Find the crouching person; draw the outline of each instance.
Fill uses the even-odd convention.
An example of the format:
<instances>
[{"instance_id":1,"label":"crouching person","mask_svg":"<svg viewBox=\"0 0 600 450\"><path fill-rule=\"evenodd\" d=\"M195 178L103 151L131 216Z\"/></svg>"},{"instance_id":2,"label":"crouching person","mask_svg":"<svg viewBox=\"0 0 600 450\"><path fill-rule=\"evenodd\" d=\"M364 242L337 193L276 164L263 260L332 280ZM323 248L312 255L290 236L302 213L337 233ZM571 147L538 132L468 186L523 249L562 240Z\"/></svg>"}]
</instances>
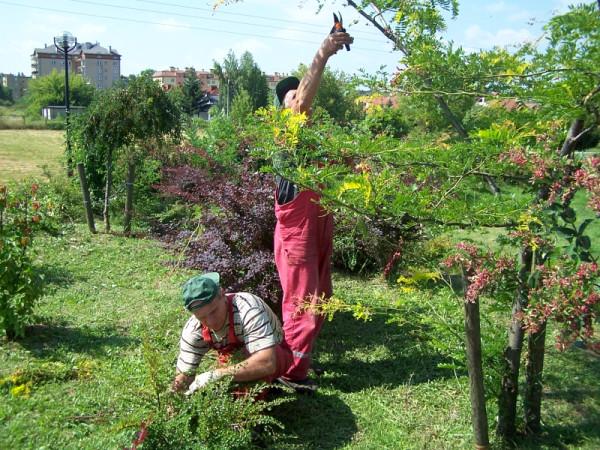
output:
<instances>
[{"instance_id":1,"label":"crouching person","mask_svg":"<svg viewBox=\"0 0 600 450\"><path fill-rule=\"evenodd\" d=\"M183 288L183 301L186 309L192 314L183 329L180 341L180 349L173 386L173 390L190 394L209 383L225 376L232 376L235 382L265 381L270 382L284 374L292 363L293 358L290 350L284 341L281 325L277 317L262 299L252 294L243 292L226 295L220 285L219 273L207 273L192 278L186 282ZM216 350L219 356L219 368L199 374L194 377L200 361L210 348ZM232 354L238 350L242 351L246 358L237 364L229 364Z\"/></svg>"}]
</instances>

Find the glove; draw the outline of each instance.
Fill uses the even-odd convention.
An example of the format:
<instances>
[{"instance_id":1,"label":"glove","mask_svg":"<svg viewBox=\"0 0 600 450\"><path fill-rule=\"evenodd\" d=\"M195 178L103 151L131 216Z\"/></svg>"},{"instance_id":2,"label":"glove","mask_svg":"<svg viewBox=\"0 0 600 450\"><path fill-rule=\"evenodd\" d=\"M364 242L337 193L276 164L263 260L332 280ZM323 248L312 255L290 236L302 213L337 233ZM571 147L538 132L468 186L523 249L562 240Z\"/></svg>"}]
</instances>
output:
<instances>
[{"instance_id":1,"label":"glove","mask_svg":"<svg viewBox=\"0 0 600 450\"><path fill-rule=\"evenodd\" d=\"M196 376L193 382L189 385L188 389L185 393L186 396L190 396L197 390L205 386L209 383L217 380L223 377L215 371L209 371L200 374Z\"/></svg>"}]
</instances>

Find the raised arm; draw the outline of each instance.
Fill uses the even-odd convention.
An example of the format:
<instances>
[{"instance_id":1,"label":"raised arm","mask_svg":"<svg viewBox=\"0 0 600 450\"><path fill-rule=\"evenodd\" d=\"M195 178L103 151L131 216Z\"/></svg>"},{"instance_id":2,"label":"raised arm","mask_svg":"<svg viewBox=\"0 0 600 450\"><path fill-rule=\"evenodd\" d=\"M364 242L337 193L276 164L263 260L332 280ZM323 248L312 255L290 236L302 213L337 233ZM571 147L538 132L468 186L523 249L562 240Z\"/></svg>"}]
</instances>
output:
<instances>
[{"instance_id":1,"label":"raised arm","mask_svg":"<svg viewBox=\"0 0 600 450\"><path fill-rule=\"evenodd\" d=\"M345 44L351 44L354 40L349 34L342 32L338 32L327 36L318 50L307 72L301 80L293 98L288 99L286 95L286 107L291 108L293 112L310 114L310 110L315 97L326 65L328 60L332 55L336 54L338 50L342 49Z\"/></svg>"}]
</instances>

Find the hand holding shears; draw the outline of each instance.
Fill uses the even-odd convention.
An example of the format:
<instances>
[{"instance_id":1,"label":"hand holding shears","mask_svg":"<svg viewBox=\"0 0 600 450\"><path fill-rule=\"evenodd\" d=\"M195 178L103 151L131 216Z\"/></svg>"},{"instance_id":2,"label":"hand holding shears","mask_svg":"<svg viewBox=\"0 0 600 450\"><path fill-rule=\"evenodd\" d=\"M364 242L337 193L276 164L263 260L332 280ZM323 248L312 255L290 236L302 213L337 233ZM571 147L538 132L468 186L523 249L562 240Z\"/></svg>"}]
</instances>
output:
<instances>
[{"instance_id":1,"label":"hand holding shears","mask_svg":"<svg viewBox=\"0 0 600 450\"><path fill-rule=\"evenodd\" d=\"M338 12L339 16L339 19L338 17L334 12L333 14L334 24L329 34L333 34L339 32L346 32L346 30L343 26L343 21L341 13ZM345 47L347 51L350 51L350 45L345 43Z\"/></svg>"}]
</instances>

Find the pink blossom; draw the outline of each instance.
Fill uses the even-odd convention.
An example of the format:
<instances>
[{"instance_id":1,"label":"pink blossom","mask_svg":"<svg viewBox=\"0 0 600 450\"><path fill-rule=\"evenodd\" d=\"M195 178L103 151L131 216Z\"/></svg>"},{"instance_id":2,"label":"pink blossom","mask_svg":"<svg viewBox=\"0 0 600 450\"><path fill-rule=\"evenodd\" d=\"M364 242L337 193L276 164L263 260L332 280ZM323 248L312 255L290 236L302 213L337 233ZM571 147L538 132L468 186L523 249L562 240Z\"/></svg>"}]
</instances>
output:
<instances>
[{"instance_id":1,"label":"pink blossom","mask_svg":"<svg viewBox=\"0 0 600 450\"><path fill-rule=\"evenodd\" d=\"M468 279L470 283L465 296L466 300L473 303L475 302L483 290L489 285L492 280L492 275L489 270L484 268Z\"/></svg>"}]
</instances>

